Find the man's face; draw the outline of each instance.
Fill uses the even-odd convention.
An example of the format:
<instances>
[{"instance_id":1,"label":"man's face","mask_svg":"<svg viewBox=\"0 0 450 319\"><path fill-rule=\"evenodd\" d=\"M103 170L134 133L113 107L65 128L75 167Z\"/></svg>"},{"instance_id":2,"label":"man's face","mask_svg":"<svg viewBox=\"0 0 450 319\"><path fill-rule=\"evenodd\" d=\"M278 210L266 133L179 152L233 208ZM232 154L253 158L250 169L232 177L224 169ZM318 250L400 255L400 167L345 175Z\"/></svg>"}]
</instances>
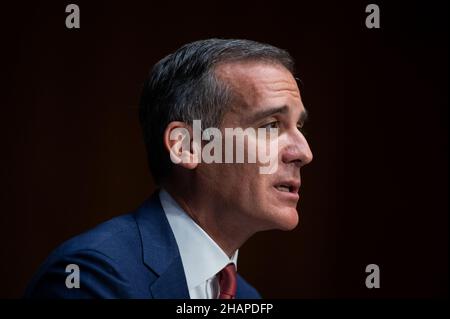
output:
<instances>
[{"instance_id":1,"label":"man's face","mask_svg":"<svg viewBox=\"0 0 450 319\"><path fill-rule=\"evenodd\" d=\"M222 133L227 128L279 128L276 137L277 147L271 155L278 165L276 170L271 174L261 174L260 169L261 164L255 163L248 163L212 164L200 164L198 173L206 179L208 189L213 192L218 204L233 216L237 223L243 223L254 231L273 229L291 230L298 224L298 214L296 208L299 198L298 191L300 187L300 168L312 161L312 153L304 136L301 131L306 114L297 84L290 72L282 66L258 62L244 62L240 63L230 63L219 66L216 70L217 76L231 85L235 97L229 110L224 116L221 126ZM247 144L258 142L249 139Z\"/></svg>"}]
</instances>

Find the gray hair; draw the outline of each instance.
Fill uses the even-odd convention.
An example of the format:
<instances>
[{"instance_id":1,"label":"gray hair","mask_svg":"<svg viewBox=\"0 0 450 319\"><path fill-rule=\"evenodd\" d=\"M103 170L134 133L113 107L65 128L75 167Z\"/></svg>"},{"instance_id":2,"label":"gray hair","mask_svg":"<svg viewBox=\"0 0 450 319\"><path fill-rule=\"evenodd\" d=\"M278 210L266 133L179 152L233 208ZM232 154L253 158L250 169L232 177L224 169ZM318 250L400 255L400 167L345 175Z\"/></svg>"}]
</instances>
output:
<instances>
[{"instance_id":1,"label":"gray hair","mask_svg":"<svg viewBox=\"0 0 450 319\"><path fill-rule=\"evenodd\" d=\"M164 131L169 123L173 121L182 121L190 125L193 120L201 120L204 127L218 127L230 103L233 93L229 85L215 75L215 69L219 64L232 62L251 61L257 61L280 64L294 74L294 62L288 52L270 45L248 40L228 39L206 39L186 44L173 53L165 57L155 64L144 84L139 107L139 117L142 128L150 170L156 183L160 183L163 179L169 175L172 165L168 152L164 149L163 140Z\"/></svg>"}]
</instances>

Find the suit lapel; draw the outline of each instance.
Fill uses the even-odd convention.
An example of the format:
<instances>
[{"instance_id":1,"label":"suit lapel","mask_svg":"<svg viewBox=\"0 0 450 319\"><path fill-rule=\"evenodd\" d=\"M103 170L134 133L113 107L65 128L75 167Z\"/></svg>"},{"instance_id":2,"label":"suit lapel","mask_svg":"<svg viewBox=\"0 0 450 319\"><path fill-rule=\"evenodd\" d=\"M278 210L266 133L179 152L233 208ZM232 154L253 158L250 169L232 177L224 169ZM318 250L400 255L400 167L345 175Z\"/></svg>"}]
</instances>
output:
<instances>
[{"instance_id":1,"label":"suit lapel","mask_svg":"<svg viewBox=\"0 0 450 319\"><path fill-rule=\"evenodd\" d=\"M189 298L189 294L183 267L177 244L160 202L158 195L160 191L156 191L141 207L136 214L136 218L141 236L144 263L159 277L151 284L151 291L154 298Z\"/></svg>"}]
</instances>

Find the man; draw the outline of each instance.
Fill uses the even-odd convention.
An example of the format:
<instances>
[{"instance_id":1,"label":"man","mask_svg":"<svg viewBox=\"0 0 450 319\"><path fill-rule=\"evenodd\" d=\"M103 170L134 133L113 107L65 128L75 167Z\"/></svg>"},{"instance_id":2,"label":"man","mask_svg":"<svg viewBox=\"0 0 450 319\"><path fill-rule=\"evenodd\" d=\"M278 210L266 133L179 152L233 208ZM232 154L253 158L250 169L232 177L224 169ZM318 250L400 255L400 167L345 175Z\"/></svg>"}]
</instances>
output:
<instances>
[{"instance_id":1,"label":"man","mask_svg":"<svg viewBox=\"0 0 450 319\"><path fill-rule=\"evenodd\" d=\"M136 212L115 218L63 244L50 255L30 284L26 293L26 297L88 298L260 298L259 293L236 273L238 250L255 232L272 229L291 230L298 224L297 203L299 199L300 168L312 161L312 153L301 130L307 116L293 72L293 60L286 51L268 45L246 40L209 39L188 44L159 61L153 68L144 86L140 107L140 118L147 150L150 169L155 181L161 187ZM250 162L230 162L202 160L202 149L208 140L217 142L228 139L217 134L231 128L254 129L272 132L269 141L258 135L245 136L244 151L249 151L249 145L268 146L273 170L267 174L261 174L262 161ZM202 139L195 141L194 120L202 121ZM79 283L67 271L68 266L79 270ZM205 128L217 128L213 138L207 134ZM221 146L212 153L223 151Z\"/></svg>"}]
</instances>

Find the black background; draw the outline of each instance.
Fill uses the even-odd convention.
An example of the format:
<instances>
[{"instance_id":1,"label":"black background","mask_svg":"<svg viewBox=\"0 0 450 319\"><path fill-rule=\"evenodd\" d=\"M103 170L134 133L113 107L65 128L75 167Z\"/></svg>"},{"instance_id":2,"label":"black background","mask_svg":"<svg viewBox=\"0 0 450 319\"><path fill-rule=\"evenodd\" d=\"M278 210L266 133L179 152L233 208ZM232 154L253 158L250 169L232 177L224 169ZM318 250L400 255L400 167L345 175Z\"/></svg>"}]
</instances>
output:
<instances>
[{"instance_id":1,"label":"black background","mask_svg":"<svg viewBox=\"0 0 450 319\"><path fill-rule=\"evenodd\" d=\"M244 38L265 42L287 49L296 60L298 73L305 84L302 96L312 118L306 127L307 137L315 157L313 162L303 169L300 211L300 226L291 232L270 231L256 235L240 249L239 272L267 298L369 298L448 297L448 12L444 1L372 1L381 7L381 29L367 29L365 7L371 1L244 1L232 2L74 1L81 9L81 29L65 28L65 8L69 1L31 1L12 4L0 3L1 60L3 65L0 77L2 94L0 125L1 151L0 298L19 298L37 267L59 243L105 220L136 208L154 189L145 161L145 153L137 117L137 106L142 82L151 66L161 58L187 42L211 37ZM372 263L379 265L381 272L381 289L365 288L365 266Z\"/></svg>"}]
</instances>

